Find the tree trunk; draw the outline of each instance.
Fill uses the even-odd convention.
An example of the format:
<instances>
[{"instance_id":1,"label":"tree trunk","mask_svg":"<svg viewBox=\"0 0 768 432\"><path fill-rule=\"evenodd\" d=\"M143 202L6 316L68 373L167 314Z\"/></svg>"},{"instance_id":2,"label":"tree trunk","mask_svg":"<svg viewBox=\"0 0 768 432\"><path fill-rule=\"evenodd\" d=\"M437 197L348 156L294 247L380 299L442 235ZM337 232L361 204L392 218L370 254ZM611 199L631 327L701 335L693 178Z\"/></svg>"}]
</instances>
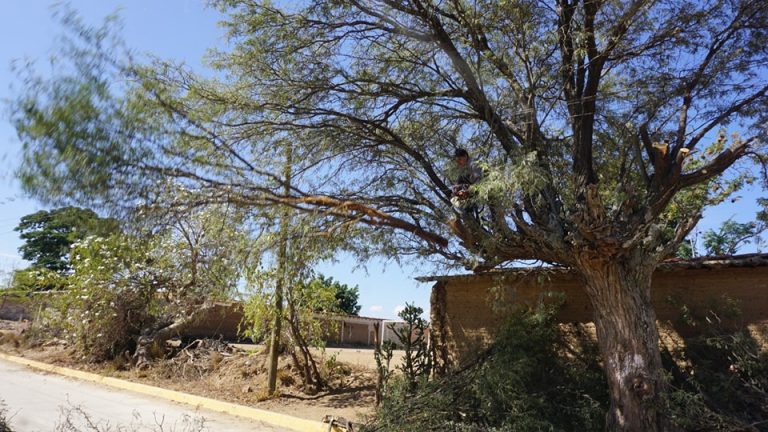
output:
<instances>
[{"instance_id":1,"label":"tree trunk","mask_svg":"<svg viewBox=\"0 0 768 432\"><path fill-rule=\"evenodd\" d=\"M610 394L610 407L606 417L606 431L652 432L670 430L660 408L666 389L660 355L655 313L651 303L650 288L654 263L641 259L608 262L600 257L581 261L578 268L594 310L594 321Z\"/></svg>"},{"instance_id":2,"label":"tree trunk","mask_svg":"<svg viewBox=\"0 0 768 432\"><path fill-rule=\"evenodd\" d=\"M309 345L302 334L299 319L294 302L295 297L289 295L288 307L289 309L289 320L288 318L289 328L295 345L301 353L304 362L299 369L302 373L304 380L305 392L315 394L321 390L325 385L316 363L309 349ZM288 288L290 292L294 288L293 286Z\"/></svg>"},{"instance_id":3,"label":"tree trunk","mask_svg":"<svg viewBox=\"0 0 768 432\"><path fill-rule=\"evenodd\" d=\"M277 254L277 262L278 270L277 280L275 286L275 313L270 343L268 378L268 393L271 395L275 393L277 388L277 374L280 346L280 341L282 330L283 308L283 294L284 286L287 281L287 257L288 239L290 224L291 209L286 206L283 209L280 221L279 236L279 242ZM290 143L287 143L285 149L284 182L284 192L287 197L291 191L292 167L292 147Z\"/></svg>"},{"instance_id":4,"label":"tree trunk","mask_svg":"<svg viewBox=\"0 0 768 432\"><path fill-rule=\"evenodd\" d=\"M283 293L282 280L277 280L275 291L275 305L273 325L270 338L268 372L268 394L273 395L277 389L277 377L278 363L280 351L280 341L282 332L283 298Z\"/></svg>"},{"instance_id":5,"label":"tree trunk","mask_svg":"<svg viewBox=\"0 0 768 432\"><path fill-rule=\"evenodd\" d=\"M216 308L216 304L208 303L196 307L188 314L184 315L173 321L159 328L154 329L150 328L143 329L142 334L138 339L136 348L133 355L130 358L132 366L138 369L142 369L149 366L153 357L153 351L159 351L163 349L166 341L175 336L183 335L187 329L198 322L200 318L206 315Z\"/></svg>"}]
</instances>

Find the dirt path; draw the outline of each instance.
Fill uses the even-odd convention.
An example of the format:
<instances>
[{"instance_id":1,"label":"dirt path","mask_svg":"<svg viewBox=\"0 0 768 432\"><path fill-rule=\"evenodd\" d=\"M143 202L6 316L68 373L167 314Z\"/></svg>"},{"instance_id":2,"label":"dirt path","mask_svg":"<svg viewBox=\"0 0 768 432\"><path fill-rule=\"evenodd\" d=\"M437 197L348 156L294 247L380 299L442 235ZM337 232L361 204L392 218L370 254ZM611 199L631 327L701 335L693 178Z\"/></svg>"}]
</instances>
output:
<instances>
[{"instance_id":1,"label":"dirt path","mask_svg":"<svg viewBox=\"0 0 768 432\"><path fill-rule=\"evenodd\" d=\"M376 366L373 348L338 348L330 347L325 349L324 358L327 359L335 355L337 360L349 364L375 370ZM238 348L250 352L259 351L264 349L264 345L252 344L232 344ZM403 357L403 350L394 350L393 357L390 367L393 368L401 362ZM313 349L313 354L322 359L323 352L317 349Z\"/></svg>"}]
</instances>

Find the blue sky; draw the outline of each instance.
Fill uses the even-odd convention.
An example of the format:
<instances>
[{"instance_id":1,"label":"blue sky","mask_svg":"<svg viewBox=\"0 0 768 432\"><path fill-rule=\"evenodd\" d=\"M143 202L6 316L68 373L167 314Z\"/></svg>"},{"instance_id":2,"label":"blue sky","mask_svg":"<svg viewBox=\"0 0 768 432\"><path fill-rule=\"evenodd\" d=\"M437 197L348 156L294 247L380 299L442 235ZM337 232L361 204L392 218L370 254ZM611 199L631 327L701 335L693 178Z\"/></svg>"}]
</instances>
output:
<instances>
[{"instance_id":1,"label":"blue sky","mask_svg":"<svg viewBox=\"0 0 768 432\"><path fill-rule=\"evenodd\" d=\"M205 8L203 0L73 0L68 3L90 24L99 24L106 15L118 11L124 25L123 36L129 46L139 52L149 52L158 57L182 61L195 68L202 67L202 58L209 47L224 45L221 29L216 25L220 17L215 10ZM40 71L44 74L47 59L52 55L56 40L63 32L52 15L52 2L45 0L4 0L0 23L0 99L8 99L12 93L10 87L15 78L10 67L11 61L28 59L36 61ZM344 283L360 286L362 315L394 318L396 310L406 302L413 302L427 310L431 285L415 282L412 277L435 272L431 267L390 264L385 266L378 262L367 263L366 269L351 270L358 264L342 256L338 263L322 265L318 270ZM43 208L40 204L23 196L18 184L13 178L13 170L19 159L20 145L4 111L0 121L0 271L6 272L26 266L18 255L17 249L21 243L13 229L22 216ZM730 217L742 222L752 219L756 211L755 199L759 193L758 189L740 193L741 200L708 210L698 230L716 227L721 221Z\"/></svg>"}]
</instances>

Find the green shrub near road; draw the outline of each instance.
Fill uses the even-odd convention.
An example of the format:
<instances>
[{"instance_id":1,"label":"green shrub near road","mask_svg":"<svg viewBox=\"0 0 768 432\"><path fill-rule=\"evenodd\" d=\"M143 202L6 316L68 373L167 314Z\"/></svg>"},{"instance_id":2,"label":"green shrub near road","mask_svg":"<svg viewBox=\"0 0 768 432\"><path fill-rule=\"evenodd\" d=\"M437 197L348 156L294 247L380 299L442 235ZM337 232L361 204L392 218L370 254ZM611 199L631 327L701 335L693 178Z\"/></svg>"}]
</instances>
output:
<instances>
[{"instance_id":1,"label":"green shrub near road","mask_svg":"<svg viewBox=\"0 0 768 432\"><path fill-rule=\"evenodd\" d=\"M522 310L515 313L492 347L473 363L444 377L420 381L414 393L410 391L409 383L401 376L391 377L385 396L372 421L364 427L364 431L455 431L459 432L602 431L608 403L607 388L593 336L572 325L567 333L555 320L555 308L542 306L534 310ZM768 356L746 330L724 324L726 312L719 306L696 313L680 304L687 325L697 327L696 336L687 338L684 345L672 350L662 350L671 391L662 408L672 421L671 430L698 431L768 431ZM730 302L718 301L719 305L726 305L732 314L737 308Z\"/></svg>"},{"instance_id":2,"label":"green shrub near road","mask_svg":"<svg viewBox=\"0 0 768 432\"><path fill-rule=\"evenodd\" d=\"M556 325L553 308L542 306L532 311L517 311L498 337L493 347L471 366L442 378L421 382L414 395L407 397L410 384L397 377L393 377L375 420L363 430L369 431L520 431L555 430L589 431L602 429L607 397L607 386L597 362L596 351L587 345L577 353L573 352Z\"/></svg>"}]
</instances>

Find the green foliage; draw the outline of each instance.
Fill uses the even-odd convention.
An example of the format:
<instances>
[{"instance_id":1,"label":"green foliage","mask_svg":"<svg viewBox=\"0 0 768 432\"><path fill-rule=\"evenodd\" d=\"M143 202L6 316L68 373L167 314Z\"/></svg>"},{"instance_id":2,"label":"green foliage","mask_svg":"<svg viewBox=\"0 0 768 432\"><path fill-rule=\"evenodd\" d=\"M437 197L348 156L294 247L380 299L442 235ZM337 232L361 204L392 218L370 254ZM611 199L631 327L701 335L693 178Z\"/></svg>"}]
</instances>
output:
<instances>
[{"instance_id":1,"label":"green foliage","mask_svg":"<svg viewBox=\"0 0 768 432\"><path fill-rule=\"evenodd\" d=\"M249 257L250 239L243 224L243 214L229 206L212 205L204 208L192 209L179 213L173 213L156 222L157 226L151 236L159 240L155 250L157 264L167 266L168 279L173 281L173 286L166 288L168 296L198 302L231 299L235 294L238 282Z\"/></svg>"},{"instance_id":2,"label":"green foliage","mask_svg":"<svg viewBox=\"0 0 768 432\"><path fill-rule=\"evenodd\" d=\"M685 338L685 345L664 354L666 366L670 373L670 382L674 389L669 395L668 408L674 421L685 430L711 430L734 431L748 430L750 424L760 431L768 431L768 407L765 403L768 398L768 352L762 349L751 333L739 324L740 309L735 300L725 297L710 302L708 307L693 307L678 303L681 311L681 322L692 336ZM764 327L762 334L768 329Z\"/></svg>"},{"instance_id":3,"label":"green foliage","mask_svg":"<svg viewBox=\"0 0 768 432\"><path fill-rule=\"evenodd\" d=\"M607 399L606 384L598 364L594 349L572 350L562 336L554 320L554 308L541 307L532 311L517 311L491 347L476 363L432 381L420 380L414 394L410 389L411 385L405 377L391 378L388 391L372 423L364 427L366 431L527 431L545 430L568 431L602 431Z\"/></svg>"},{"instance_id":4,"label":"green foliage","mask_svg":"<svg viewBox=\"0 0 768 432\"><path fill-rule=\"evenodd\" d=\"M74 207L64 207L48 211L43 210L22 217L19 224L15 229L19 234L24 243L19 249L24 259L32 262L32 267L45 269L65 274L71 267L68 258L71 245L89 236L106 236L118 231L119 227L117 220L109 218L100 218L93 210Z\"/></svg>"},{"instance_id":5,"label":"green foliage","mask_svg":"<svg viewBox=\"0 0 768 432\"><path fill-rule=\"evenodd\" d=\"M335 292L336 304L334 308L329 312L340 312L349 315L358 315L362 305L358 305L359 297L359 286L352 287L335 280L331 277L327 277L318 273L317 277L309 282L310 285L319 290L326 289L320 286L327 286Z\"/></svg>"},{"instance_id":6,"label":"green foliage","mask_svg":"<svg viewBox=\"0 0 768 432\"><path fill-rule=\"evenodd\" d=\"M539 306L536 310L516 311L491 348L475 362L432 381L420 380L414 392L408 379L403 375L388 376L383 399L374 419L364 430L371 431L417 430L422 431L603 431L604 413L608 406L607 389L593 336L578 330L566 330L554 320L555 307ZM713 299L706 307L692 307L676 301L684 333L694 335L685 338L685 344L662 354L671 390L665 399L663 409L674 424L683 430L700 431L721 431L768 430L768 352L763 351L752 335L739 325L739 305L730 298ZM383 350L380 365L385 364L387 350ZM758 332L765 335L767 327Z\"/></svg>"},{"instance_id":7,"label":"green foliage","mask_svg":"<svg viewBox=\"0 0 768 432\"><path fill-rule=\"evenodd\" d=\"M428 322L421 317L423 309L414 305L406 303L405 307L397 315L404 321L404 325L389 324L389 328L396 338L397 342L389 340L381 342L373 352L377 367L376 404L380 404L384 398L410 396L417 388L420 383L426 382L432 372L434 353L427 338ZM403 348L403 361L395 367L401 372L400 381L391 388L390 383L394 371L390 369L394 348ZM401 387L404 383L407 387L404 394Z\"/></svg>"},{"instance_id":8,"label":"green foliage","mask_svg":"<svg viewBox=\"0 0 768 432\"><path fill-rule=\"evenodd\" d=\"M261 271L250 272L248 279L250 296L244 307L244 316L241 324L243 334L255 341L265 340L268 336L272 337L270 344L274 343L274 356L281 352L289 353L304 380L304 390L309 393L315 393L325 386L332 373L329 369L322 373L309 347L324 348L327 335L336 333L336 321L318 319L321 311L329 317L338 312L337 306L336 291L333 286L321 283L314 277L309 269L296 265L290 260L286 260L285 267L275 267ZM275 321L280 319L281 327L279 332L275 330ZM277 362L277 357L270 357L270 362ZM282 291L282 298L277 295L278 290Z\"/></svg>"},{"instance_id":9,"label":"green foliage","mask_svg":"<svg viewBox=\"0 0 768 432\"><path fill-rule=\"evenodd\" d=\"M231 218L224 218L220 213L210 211L196 214L188 219L179 219L149 235L139 237L120 234L104 237L91 236L73 245L71 256L73 272L68 278L68 290L53 298L53 308L47 312L43 326L65 337L80 354L93 361L110 359L134 350L139 335L152 333L165 326L193 315L202 304L218 299L228 298L235 289L239 272L239 249L236 225Z\"/></svg>"},{"instance_id":10,"label":"green foliage","mask_svg":"<svg viewBox=\"0 0 768 432\"><path fill-rule=\"evenodd\" d=\"M154 323L159 305L155 295L159 287L163 285L164 279L151 264L151 244L139 239L117 235L106 238L90 237L74 246L72 254L73 274L70 278L70 289L56 298L48 317L48 324L62 331L62 335L83 357L93 361L99 361L114 358L135 347L135 339L143 329Z\"/></svg>"},{"instance_id":11,"label":"green foliage","mask_svg":"<svg viewBox=\"0 0 768 432\"><path fill-rule=\"evenodd\" d=\"M11 104L12 120L24 144L24 163L17 173L29 192L49 201L96 202L114 210L131 210L149 201L166 204L226 202L254 210L284 204L316 215L319 229L347 229L338 219L397 229L406 235L392 235L383 230L360 230L379 246L365 252L429 254L466 265L484 261L493 266L528 258L568 264L582 243L579 232L599 222L582 224L584 185L573 181L586 169L600 199L591 204L612 223L610 243L668 256L707 207L722 201L754 177L751 173L720 176L738 158L751 153L762 130L761 108L766 102L758 69L766 53L741 47L763 45L766 35L758 31L765 12L755 3L705 5L669 0L637 9L620 2L597 7L593 30L585 30L586 3L573 4L572 26L558 27L566 10L528 1L482 2L474 9L450 2L436 6L438 34L415 9L317 0L281 12L282 5L236 1L213 1L227 17L224 21L230 49L211 53L215 79L164 60L138 65L115 37L111 21L98 28L87 27L65 6L62 21L74 36L61 47L65 63L50 80L22 73L23 90ZM495 206L492 224L466 224L473 233L435 249L435 236L444 240L456 233L445 222L451 210L445 193L451 174L449 148L465 147L487 167L484 180L472 187L480 203ZM294 148L294 180L286 196L280 155L288 142ZM595 49L617 50L592 68L585 68L590 36ZM185 193L158 197L156 186L170 181L185 185ZM703 144L723 126L733 124L748 130L745 138L722 129L708 148ZM652 141L675 136L659 159ZM697 88L688 104L675 102L689 85ZM393 30L385 17L414 27L406 31ZM669 51L691 57L689 65L670 60ZM595 92L582 101L576 82ZM595 104L587 116L574 115L572 110ZM615 44L606 44L606 34L622 34ZM678 131L663 119L681 118ZM708 58L703 40L718 48ZM627 29L612 28L620 14ZM590 156L577 164L576 148ZM574 42L568 54L560 37ZM576 69L587 75L564 79ZM670 228L671 235L655 235L662 228ZM718 28L729 28L723 41Z\"/></svg>"},{"instance_id":12,"label":"green foliage","mask_svg":"<svg viewBox=\"0 0 768 432\"><path fill-rule=\"evenodd\" d=\"M402 373L410 388L414 390L420 380L428 378L432 371L433 355L427 336L428 322L421 317L423 309L412 304L406 303L405 307L397 314L406 324L398 327L393 324L389 326L393 332L404 352L402 363L397 367Z\"/></svg>"},{"instance_id":13,"label":"green foliage","mask_svg":"<svg viewBox=\"0 0 768 432\"><path fill-rule=\"evenodd\" d=\"M263 209L282 205L315 217L302 231L349 234L349 224L367 225L365 240L378 242L364 252L426 256L480 269L508 265L520 260L538 260L570 266L586 277L591 264L607 257L587 251L609 251L613 262L643 256L644 271L672 253L701 216L703 207L723 200L748 180L750 175L723 176L741 157L762 151L768 102L764 64L768 61L765 1L701 2L666 0L640 4L633 2L575 2L558 8L538 1L482 1L470 8L463 2L433 2L424 7L406 7L390 2L307 1L299 5L230 0L212 2L226 15L227 50L210 54L215 73L197 75L181 65L161 61L137 66L109 41L109 28L86 28L69 14L65 20L79 39L63 52L72 65L50 79L24 76L22 94L11 103L12 120L24 145L24 163L18 173L27 191L48 200L102 203L116 210L156 202L172 208L226 202L245 208L267 222L277 215ZM447 149L451 146L465 147L491 167L486 184L477 185L478 196L489 199L490 224L466 214L453 219L446 181ZM702 143L723 124L743 129L746 137L724 134L708 149ZM186 193L159 197L157 184L182 183ZM285 166L279 156L290 148L297 163ZM283 273L276 278L286 287L294 286ZM646 293L648 286L632 286L639 293ZM291 268L279 258L281 273ZM669 137L669 145L653 143Z\"/></svg>"},{"instance_id":14,"label":"green foliage","mask_svg":"<svg viewBox=\"0 0 768 432\"><path fill-rule=\"evenodd\" d=\"M326 337L336 332L337 321L330 319L319 319L321 315L330 318L343 312L339 298L340 284L315 274L311 267L318 262L330 258L347 243L345 235L322 236L322 241L318 241L315 224L316 218L294 213L287 208L281 210L275 219L279 221L278 229L266 224L263 233L255 244L256 255L266 264L264 268L247 268L246 279L250 297L245 305L242 325L245 335L254 340L263 340L270 332L269 392L273 391L278 352L288 352L304 379L305 391L315 392L326 385L325 380L309 347L324 347ZM284 171L289 174L292 166L288 151ZM350 299L354 305L357 299Z\"/></svg>"},{"instance_id":15,"label":"green foliage","mask_svg":"<svg viewBox=\"0 0 768 432\"><path fill-rule=\"evenodd\" d=\"M706 256L712 256L733 255L739 253L740 249L746 245L753 244L760 250L764 243L762 235L768 228L768 213L765 209L768 201L759 198L756 203L763 208L755 216L755 220L743 223L739 223L729 219L723 222L717 230L709 229L701 235L702 251L697 248L698 237L687 237L680 245L676 253L677 258L691 258L700 253Z\"/></svg>"},{"instance_id":16,"label":"green foliage","mask_svg":"<svg viewBox=\"0 0 768 432\"><path fill-rule=\"evenodd\" d=\"M28 292L35 291L56 291L68 289L68 276L63 275L59 272L42 267L30 267L28 268L14 271L10 280L11 289L15 290Z\"/></svg>"},{"instance_id":17,"label":"green foliage","mask_svg":"<svg viewBox=\"0 0 768 432\"><path fill-rule=\"evenodd\" d=\"M762 208L757 212L756 218L758 222L764 225L768 225L768 199L763 198L759 198L757 201L758 205Z\"/></svg>"},{"instance_id":18,"label":"green foliage","mask_svg":"<svg viewBox=\"0 0 768 432\"><path fill-rule=\"evenodd\" d=\"M705 232L702 236L703 245L705 249L705 255L731 255L736 254L740 247L754 242L760 244L761 240L759 235L766 228L756 222L738 223L729 218L721 224L720 228L716 231L711 229Z\"/></svg>"},{"instance_id":19,"label":"green foliage","mask_svg":"<svg viewBox=\"0 0 768 432\"><path fill-rule=\"evenodd\" d=\"M302 274L294 269L287 290L286 303L292 303L294 316L291 317L291 307L283 307L283 319L287 321L293 319L304 337L311 346L321 347L325 345L324 336L333 332L333 325L318 319L318 311L323 311L331 315L339 312L336 294L338 290L331 284L322 283L322 279L311 276L311 272ZM244 322L243 335L257 341L264 340L271 328L276 308L274 302L274 290L279 269L272 268L250 272L248 277L250 296L244 307Z\"/></svg>"}]
</instances>

